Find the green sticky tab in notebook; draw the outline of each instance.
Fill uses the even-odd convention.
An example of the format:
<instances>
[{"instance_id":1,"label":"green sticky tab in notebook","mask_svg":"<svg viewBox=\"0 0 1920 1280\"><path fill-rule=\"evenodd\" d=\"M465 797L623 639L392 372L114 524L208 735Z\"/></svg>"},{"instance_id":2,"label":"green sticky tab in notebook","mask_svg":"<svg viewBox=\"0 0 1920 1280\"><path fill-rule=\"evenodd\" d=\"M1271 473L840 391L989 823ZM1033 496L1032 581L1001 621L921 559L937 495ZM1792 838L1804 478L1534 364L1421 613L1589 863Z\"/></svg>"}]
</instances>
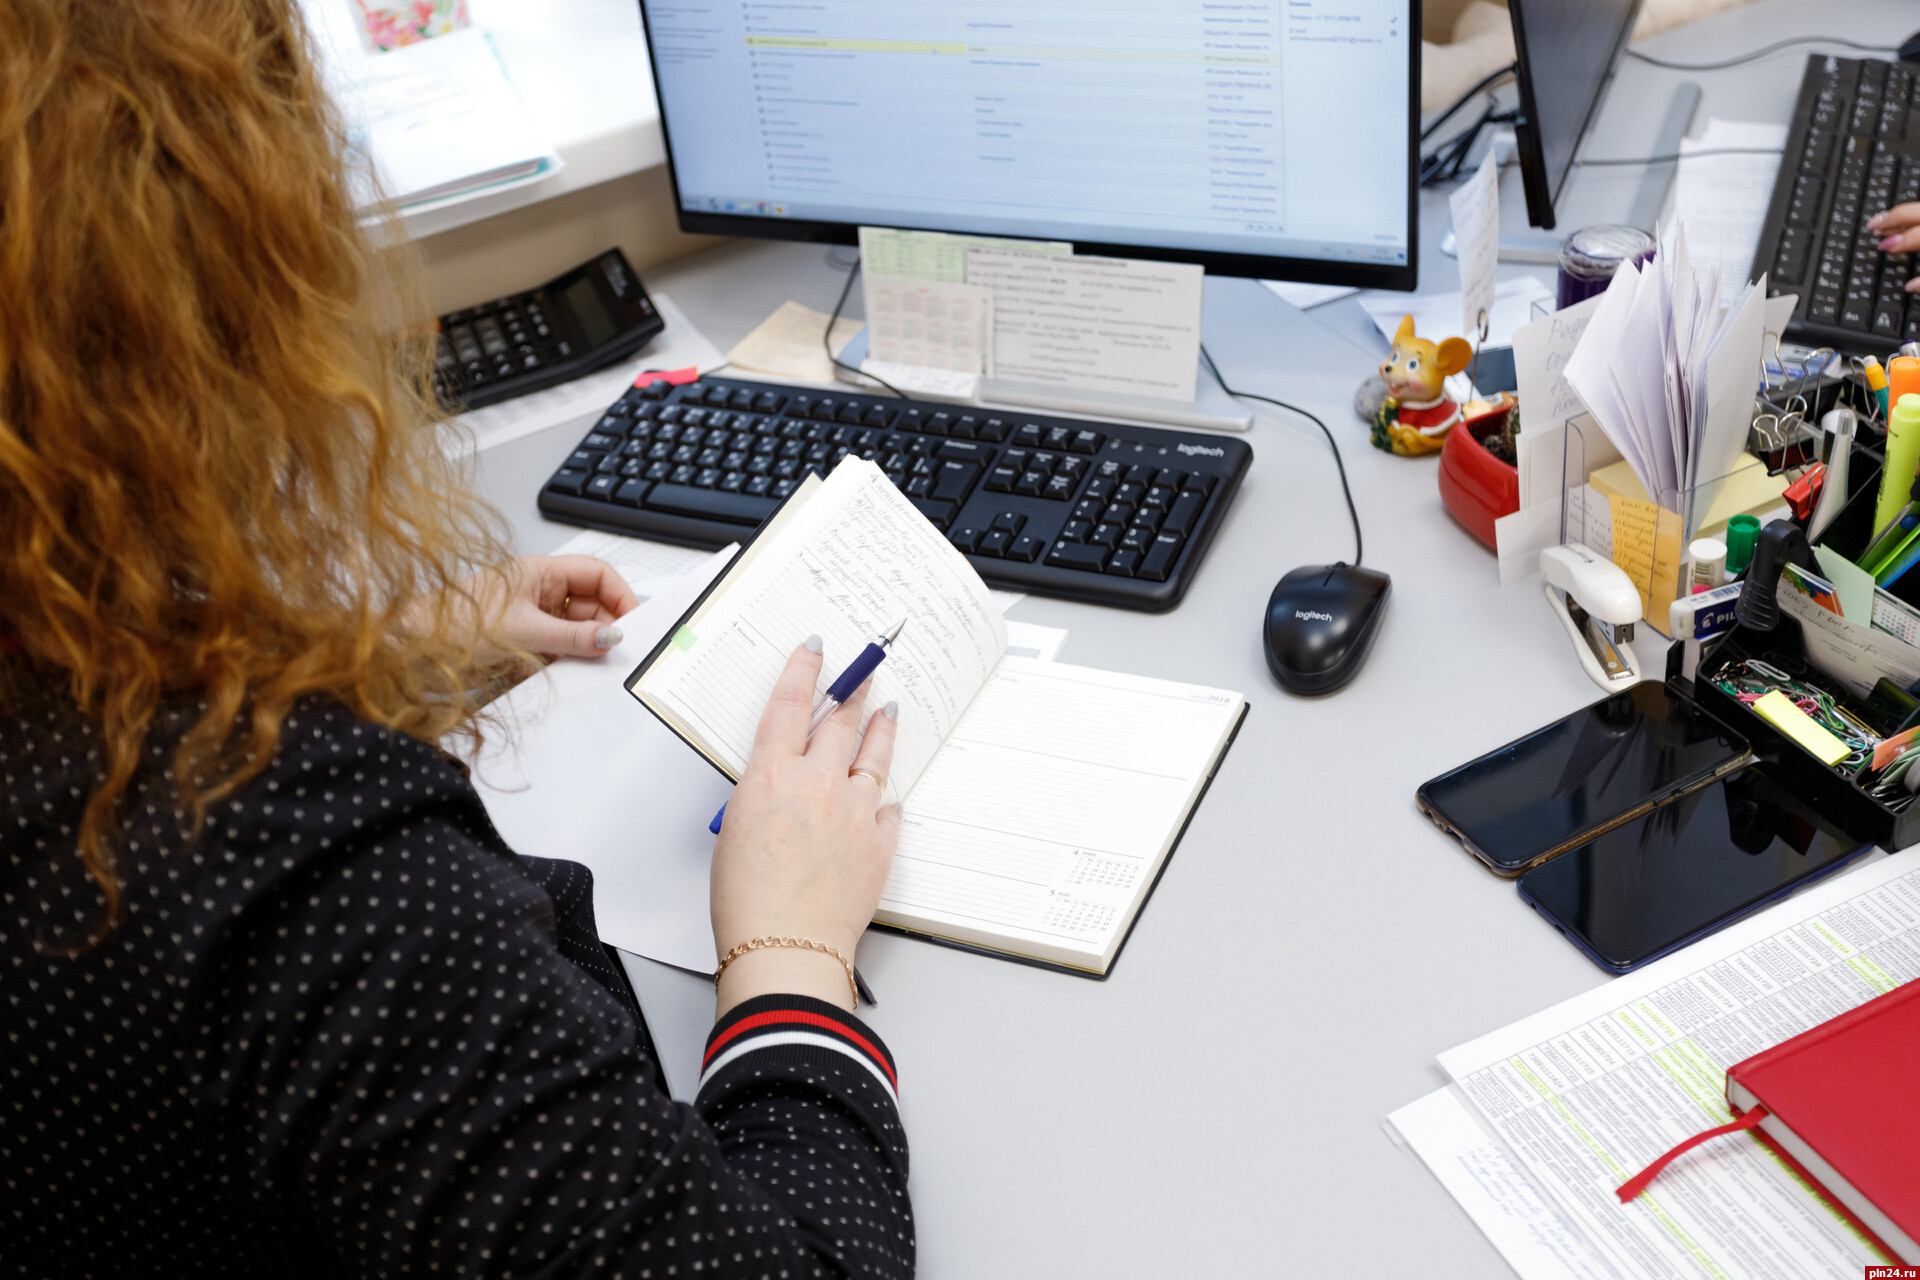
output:
<instances>
[{"instance_id":1,"label":"green sticky tab in notebook","mask_svg":"<svg viewBox=\"0 0 1920 1280\"><path fill-rule=\"evenodd\" d=\"M673 642L676 648L683 650L689 650L696 642L697 636L690 628L682 626L676 634Z\"/></svg>"},{"instance_id":2,"label":"green sticky tab in notebook","mask_svg":"<svg viewBox=\"0 0 1920 1280\"><path fill-rule=\"evenodd\" d=\"M1831 766L1846 758L1850 751L1843 742L1811 718L1780 690L1774 690L1752 704L1753 710L1783 732L1798 745L1824 763Z\"/></svg>"}]
</instances>

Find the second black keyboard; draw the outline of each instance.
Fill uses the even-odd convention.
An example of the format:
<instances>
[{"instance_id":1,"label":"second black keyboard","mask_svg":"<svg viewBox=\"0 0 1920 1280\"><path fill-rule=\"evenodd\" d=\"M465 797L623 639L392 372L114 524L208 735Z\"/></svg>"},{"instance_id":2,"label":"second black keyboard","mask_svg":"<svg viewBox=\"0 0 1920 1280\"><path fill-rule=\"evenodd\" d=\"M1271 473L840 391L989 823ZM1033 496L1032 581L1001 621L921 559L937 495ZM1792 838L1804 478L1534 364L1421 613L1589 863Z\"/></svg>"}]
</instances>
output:
<instances>
[{"instance_id":1,"label":"second black keyboard","mask_svg":"<svg viewBox=\"0 0 1920 1280\"><path fill-rule=\"evenodd\" d=\"M1253 457L1246 442L1220 436L711 377L678 387L659 380L629 391L608 409L539 494L541 513L559 521L686 545L716 547L745 539L810 472L823 475L850 453L874 461L993 586L1147 611L1171 610L1183 597Z\"/></svg>"},{"instance_id":2,"label":"second black keyboard","mask_svg":"<svg viewBox=\"0 0 1920 1280\"><path fill-rule=\"evenodd\" d=\"M1920 338L1920 298L1904 292L1904 284L1915 272L1915 254L1883 254L1864 220L1889 206L1920 198L1920 75L1905 64L1816 54L1809 58L1752 270L1753 276L1768 272L1770 293L1800 295L1786 337L1811 346L1831 345L1847 352L1884 354L1902 341Z\"/></svg>"}]
</instances>

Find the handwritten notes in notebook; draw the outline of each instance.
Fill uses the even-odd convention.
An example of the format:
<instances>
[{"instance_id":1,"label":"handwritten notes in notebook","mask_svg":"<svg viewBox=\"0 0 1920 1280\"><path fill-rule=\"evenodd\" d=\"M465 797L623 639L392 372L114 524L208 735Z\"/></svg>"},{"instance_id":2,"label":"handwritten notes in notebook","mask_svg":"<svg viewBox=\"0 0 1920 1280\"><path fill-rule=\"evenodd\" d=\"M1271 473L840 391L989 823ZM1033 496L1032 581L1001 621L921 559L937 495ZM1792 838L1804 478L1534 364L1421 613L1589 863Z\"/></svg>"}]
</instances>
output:
<instances>
[{"instance_id":1,"label":"handwritten notes in notebook","mask_svg":"<svg viewBox=\"0 0 1920 1280\"><path fill-rule=\"evenodd\" d=\"M899 848L876 918L879 922L1098 971L1109 963L1242 711L1241 696L1221 690L1007 657L962 719L906 806Z\"/></svg>"},{"instance_id":2,"label":"handwritten notes in notebook","mask_svg":"<svg viewBox=\"0 0 1920 1280\"><path fill-rule=\"evenodd\" d=\"M795 517L748 553L756 555L711 609L696 613L644 679L645 688L718 753L720 765L736 778L746 765L761 711L791 651L812 633L823 636L822 693L874 635L905 618L907 624L874 679L868 707L899 701L900 728L888 789L893 800L910 790L1006 648L1005 623L978 575L873 464L849 458L808 498Z\"/></svg>"}]
</instances>

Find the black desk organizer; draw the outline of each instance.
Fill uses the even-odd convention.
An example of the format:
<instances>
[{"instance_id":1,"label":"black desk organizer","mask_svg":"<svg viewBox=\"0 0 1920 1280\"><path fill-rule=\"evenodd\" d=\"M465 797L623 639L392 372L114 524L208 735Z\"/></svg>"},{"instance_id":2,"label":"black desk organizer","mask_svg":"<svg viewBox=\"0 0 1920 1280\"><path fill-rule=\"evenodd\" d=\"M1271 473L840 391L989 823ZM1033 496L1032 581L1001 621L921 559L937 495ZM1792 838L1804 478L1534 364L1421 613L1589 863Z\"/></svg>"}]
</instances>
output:
<instances>
[{"instance_id":1,"label":"black desk organizer","mask_svg":"<svg viewBox=\"0 0 1920 1280\"><path fill-rule=\"evenodd\" d=\"M1768 722L1705 678L1725 663L1753 657L1770 663L1801 681L1824 689L1870 725L1876 718L1851 691L1806 660L1802 631L1798 620L1783 615L1774 631L1758 632L1739 626L1703 647L1693 682L1680 678L1682 644L1668 650L1668 684L1748 741L1755 757L1775 767L1779 776L1796 784L1819 812L1849 830L1869 835L1880 847L1894 851L1920 841L1920 801L1892 810L1863 790L1848 771L1821 763ZM1864 550L1873 533L1873 511L1877 498L1879 473L1877 465L1868 465L1849 487L1850 499L1819 541L1852 558ZM1920 608L1920 569L1896 580L1889 593ZM1851 462L1877 464L1878 458L1857 447Z\"/></svg>"}]
</instances>

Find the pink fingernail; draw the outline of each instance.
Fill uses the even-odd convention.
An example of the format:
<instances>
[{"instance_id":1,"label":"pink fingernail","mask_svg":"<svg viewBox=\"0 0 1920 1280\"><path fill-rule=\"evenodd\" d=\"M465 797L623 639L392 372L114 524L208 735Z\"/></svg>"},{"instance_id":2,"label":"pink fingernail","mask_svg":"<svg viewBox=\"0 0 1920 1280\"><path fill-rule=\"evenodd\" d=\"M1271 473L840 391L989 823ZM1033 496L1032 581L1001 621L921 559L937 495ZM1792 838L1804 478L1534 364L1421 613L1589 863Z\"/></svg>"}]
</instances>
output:
<instances>
[{"instance_id":1,"label":"pink fingernail","mask_svg":"<svg viewBox=\"0 0 1920 1280\"><path fill-rule=\"evenodd\" d=\"M1889 251L1896 244L1898 237L1894 236L1889 236L1878 242L1878 249L1881 251Z\"/></svg>"}]
</instances>

